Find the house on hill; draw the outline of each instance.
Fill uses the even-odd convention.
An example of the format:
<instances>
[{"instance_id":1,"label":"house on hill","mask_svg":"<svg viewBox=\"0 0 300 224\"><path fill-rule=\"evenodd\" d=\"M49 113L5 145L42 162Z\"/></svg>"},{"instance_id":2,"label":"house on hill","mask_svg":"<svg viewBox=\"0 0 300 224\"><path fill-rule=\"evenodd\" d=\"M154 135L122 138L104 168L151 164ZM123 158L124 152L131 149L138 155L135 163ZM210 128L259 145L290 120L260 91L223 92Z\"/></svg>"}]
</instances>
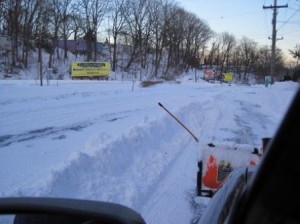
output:
<instances>
[{"instance_id":1,"label":"house on hill","mask_svg":"<svg viewBox=\"0 0 300 224\"><path fill-rule=\"evenodd\" d=\"M87 53L88 49L86 40L82 39L78 39L80 40L67 40L67 47L68 51L72 52L74 54L83 54ZM97 53L101 53L103 50L105 45L102 43L101 42L97 42L96 45L96 49ZM64 49L64 40L59 40L58 43L58 48ZM94 51L94 44L92 44L91 47L92 47L92 51Z\"/></svg>"},{"instance_id":2,"label":"house on hill","mask_svg":"<svg viewBox=\"0 0 300 224\"><path fill-rule=\"evenodd\" d=\"M0 50L3 51L11 50L12 44L13 43L11 37L7 36L0 36Z\"/></svg>"}]
</instances>

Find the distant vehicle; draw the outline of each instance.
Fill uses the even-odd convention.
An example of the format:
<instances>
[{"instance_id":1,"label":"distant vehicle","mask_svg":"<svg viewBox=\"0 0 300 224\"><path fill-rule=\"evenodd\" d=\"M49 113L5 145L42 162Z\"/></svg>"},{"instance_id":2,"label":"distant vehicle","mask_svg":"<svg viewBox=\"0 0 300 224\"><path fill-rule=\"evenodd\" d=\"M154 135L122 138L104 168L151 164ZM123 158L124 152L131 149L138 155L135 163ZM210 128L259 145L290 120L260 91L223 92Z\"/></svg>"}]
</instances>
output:
<instances>
[{"instance_id":1,"label":"distant vehicle","mask_svg":"<svg viewBox=\"0 0 300 224\"><path fill-rule=\"evenodd\" d=\"M87 79L85 78L92 79L104 79L108 80L111 70L110 62L72 62L71 67L71 75L72 79Z\"/></svg>"}]
</instances>

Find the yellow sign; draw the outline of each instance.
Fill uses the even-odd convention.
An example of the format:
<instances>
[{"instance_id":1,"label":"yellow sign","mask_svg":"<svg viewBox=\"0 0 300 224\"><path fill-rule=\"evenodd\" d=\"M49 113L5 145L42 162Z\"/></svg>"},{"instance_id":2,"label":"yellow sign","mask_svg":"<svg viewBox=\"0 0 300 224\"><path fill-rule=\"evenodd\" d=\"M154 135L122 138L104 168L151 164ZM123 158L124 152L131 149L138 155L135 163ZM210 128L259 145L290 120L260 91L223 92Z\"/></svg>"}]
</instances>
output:
<instances>
[{"instance_id":1,"label":"yellow sign","mask_svg":"<svg viewBox=\"0 0 300 224\"><path fill-rule=\"evenodd\" d=\"M224 75L224 81L228 82L232 82L233 78L233 73L229 72L230 73L223 73Z\"/></svg>"},{"instance_id":2,"label":"yellow sign","mask_svg":"<svg viewBox=\"0 0 300 224\"><path fill-rule=\"evenodd\" d=\"M71 76L77 78L83 78L90 77L88 78L99 77L108 77L110 74L110 63L108 62L73 62L71 66Z\"/></svg>"}]
</instances>

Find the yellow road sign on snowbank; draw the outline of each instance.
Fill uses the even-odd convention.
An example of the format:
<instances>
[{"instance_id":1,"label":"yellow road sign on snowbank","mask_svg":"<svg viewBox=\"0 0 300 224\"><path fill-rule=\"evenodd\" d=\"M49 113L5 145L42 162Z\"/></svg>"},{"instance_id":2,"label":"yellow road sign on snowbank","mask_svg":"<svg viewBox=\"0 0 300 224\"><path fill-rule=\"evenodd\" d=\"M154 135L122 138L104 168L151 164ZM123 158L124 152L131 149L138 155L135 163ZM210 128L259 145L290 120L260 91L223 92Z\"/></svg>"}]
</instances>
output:
<instances>
[{"instance_id":1,"label":"yellow road sign on snowbank","mask_svg":"<svg viewBox=\"0 0 300 224\"><path fill-rule=\"evenodd\" d=\"M109 76L110 74L110 63L108 62L72 62L71 67L71 74L72 78L104 78Z\"/></svg>"},{"instance_id":2,"label":"yellow road sign on snowbank","mask_svg":"<svg viewBox=\"0 0 300 224\"><path fill-rule=\"evenodd\" d=\"M223 73L224 75L224 81L229 82L229 83L232 82L233 78L233 73L229 72L227 73Z\"/></svg>"}]
</instances>

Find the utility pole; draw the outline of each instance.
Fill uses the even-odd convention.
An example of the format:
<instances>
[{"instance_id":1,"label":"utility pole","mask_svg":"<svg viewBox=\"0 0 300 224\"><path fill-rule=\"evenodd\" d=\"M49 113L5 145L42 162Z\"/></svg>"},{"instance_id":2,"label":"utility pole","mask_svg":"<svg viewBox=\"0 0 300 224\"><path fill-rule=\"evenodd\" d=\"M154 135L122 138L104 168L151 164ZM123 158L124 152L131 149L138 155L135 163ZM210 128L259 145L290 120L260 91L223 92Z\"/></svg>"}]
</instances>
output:
<instances>
[{"instance_id":1,"label":"utility pole","mask_svg":"<svg viewBox=\"0 0 300 224\"><path fill-rule=\"evenodd\" d=\"M263 9L273 9L273 13L272 26L273 26L272 33L272 38L268 38L272 40L271 57L271 84L275 83L274 82L275 73L276 57L275 50L276 52L276 41L281 39L277 39L276 21L277 13L277 9L280 8L286 8L288 7L287 3L286 5L282 5L278 6L277 4L277 0L274 0L274 6L263 6Z\"/></svg>"}]
</instances>

